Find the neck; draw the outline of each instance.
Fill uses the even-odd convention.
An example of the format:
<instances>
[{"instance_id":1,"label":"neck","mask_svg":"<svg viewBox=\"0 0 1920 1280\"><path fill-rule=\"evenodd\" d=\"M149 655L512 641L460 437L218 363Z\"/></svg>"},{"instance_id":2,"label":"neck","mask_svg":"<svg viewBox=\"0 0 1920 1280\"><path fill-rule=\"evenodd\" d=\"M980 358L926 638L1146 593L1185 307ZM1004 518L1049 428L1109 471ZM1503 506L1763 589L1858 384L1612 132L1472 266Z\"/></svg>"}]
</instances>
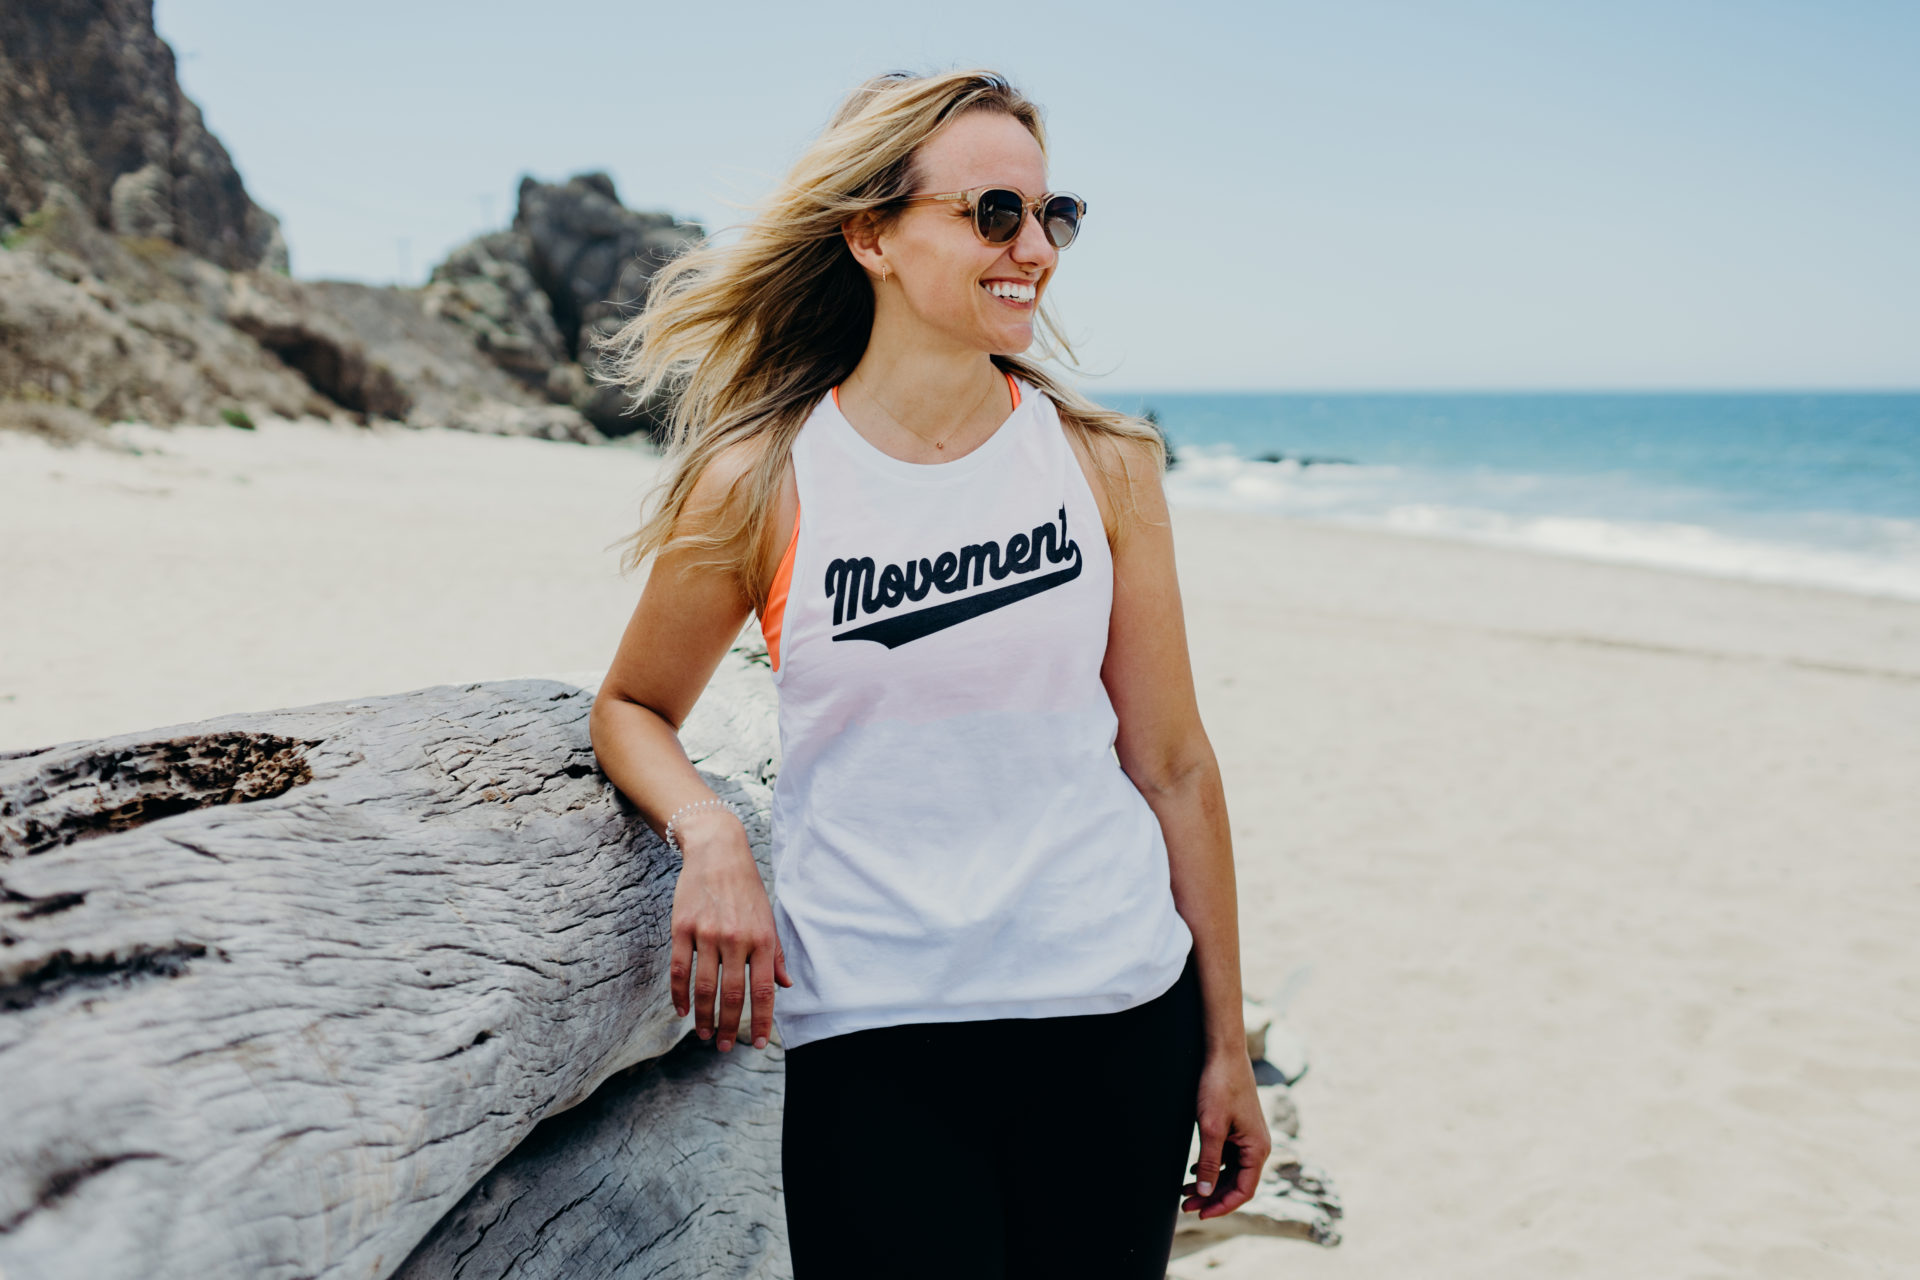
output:
<instances>
[{"instance_id":1,"label":"neck","mask_svg":"<svg viewBox=\"0 0 1920 1280\"><path fill-rule=\"evenodd\" d=\"M929 440L939 440L956 429L1005 379L986 352L904 333L901 326L884 324L878 315L865 353L849 380L882 402L887 413L904 428Z\"/></svg>"}]
</instances>

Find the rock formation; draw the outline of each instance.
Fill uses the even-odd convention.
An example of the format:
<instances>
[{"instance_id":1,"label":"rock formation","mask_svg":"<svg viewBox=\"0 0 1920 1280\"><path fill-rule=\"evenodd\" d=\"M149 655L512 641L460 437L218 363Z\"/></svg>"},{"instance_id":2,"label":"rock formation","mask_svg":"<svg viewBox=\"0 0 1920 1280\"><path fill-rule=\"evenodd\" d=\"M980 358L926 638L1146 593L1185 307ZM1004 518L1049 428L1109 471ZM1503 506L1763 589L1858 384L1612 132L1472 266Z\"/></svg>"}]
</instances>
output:
<instances>
[{"instance_id":1,"label":"rock formation","mask_svg":"<svg viewBox=\"0 0 1920 1280\"><path fill-rule=\"evenodd\" d=\"M0 255L0 399L78 411L99 420L137 419L160 423L218 421L221 409L294 417L343 413L298 372L224 319L231 274L164 239L120 237L99 229L72 193L57 185L29 224Z\"/></svg>"},{"instance_id":2,"label":"rock formation","mask_svg":"<svg viewBox=\"0 0 1920 1280\"><path fill-rule=\"evenodd\" d=\"M0 6L0 233L24 222L44 205L54 186L64 188L96 223L123 235L163 239L227 270L287 270L287 252L275 217L253 204L225 148L204 126L199 110L179 89L173 53L154 31L151 0L32 0Z\"/></svg>"},{"instance_id":3,"label":"rock formation","mask_svg":"<svg viewBox=\"0 0 1920 1280\"><path fill-rule=\"evenodd\" d=\"M595 340L613 333L645 298L655 273L671 258L699 241L703 229L665 214L629 210L621 204L611 177L591 171L554 185L523 177L512 228L470 240L434 268L426 292L426 308L463 326L496 365L554 400L570 403L609 436L662 425L662 405L651 405L638 415L628 413L623 391L595 380L582 367L593 363Z\"/></svg>"},{"instance_id":4,"label":"rock formation","mask_svg":"<svg viewBox=\"0 0 1920 1280\"><path fill-rule=\"evenodd\" d=\"M591 694L574 684L528 678L275 711L0 755L0 1266L9 1280L201 1277L593 1275L638 1257L649 1275L734 1276L785 1274L784 1219L777 1187L780 1053L690 1045L667 995L674 858L598 770L586 730ZM777 755L772 688L763 669L737 655L725 663L681 733L709 784L741 812L767 877L768 808Z\"/></svg>"},{"instance_id":5,"label":"rock formation","mask_svg":"<svg viewBox=\"0 0 1920 1280\"><path fill-rule=\"evenodd\" d=\"M467 331L478 348L499 368L558 402L568 401L574 388L564 377L556 381L552 375L571 360L571 344L555 323L551 301L533 274L529 238L508 230L489 233L458 247L433 269L422 300L428 313L443 316Z\"/></svg>"},{"instance_id":6,"label":"rock formation","mask_svg":"<svg viewBox=\"0 0 1920 1280\"><path fill-rule=\"evenodd\" d=\"M42 414L68 408L104 421L134 419L163 424L219 421L223 415L395 419L409 423L595 443L603 438L577 411L530 391L482 358L465 331L422 310L418 292L340 282L303 282L269 271L229 272L163 239L120 236L99 228L67 189L55 185L47 201L0 253L0 403L14 402L0 423L16 420L21 401Z\"/></svg>"},{"instance_id":7,"label":"rock formation","mask_svg":"<svg viewBox=\"0 0 1920 1280\"><path fill-rule=\"evenodd\" d=\"M622 207L606 174L583 174L557 185L523 179L514 225L455 250L422 289L291 279L276 220L252 203L230 159L175 82L173 54L153 30L151 5L137 0L48 0L0 9L0 246L0 427L18 423L70 437L73 410L99 419L136 418L161 424L263 415L369 418L590 443L662 424L664 404L630 415L619 390L596 383L579 358L646 290L659 264L700 237L699 226Z\"/></svg>"}]
</instances>

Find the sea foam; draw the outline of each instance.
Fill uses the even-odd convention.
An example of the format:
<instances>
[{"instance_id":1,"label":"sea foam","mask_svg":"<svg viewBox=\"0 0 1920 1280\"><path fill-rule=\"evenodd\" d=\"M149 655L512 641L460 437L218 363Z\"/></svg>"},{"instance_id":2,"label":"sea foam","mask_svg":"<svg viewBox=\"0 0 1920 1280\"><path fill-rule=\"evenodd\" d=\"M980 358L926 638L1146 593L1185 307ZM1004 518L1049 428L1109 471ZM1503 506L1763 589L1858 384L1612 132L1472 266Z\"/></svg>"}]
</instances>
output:
<instances>
[{"instance_id":1,"label":"sea foam","mask_svg":"<svg viewBox=\"0 0 1920 1280\"><path fill-rule=\"evenodd\" d=\"M1594 560L1635 564L1750 580L1811 585L1920 600L1920 520L1827 511L1755 512L1731 508L1696 490L1647 488L1643 478L1625 475L1543 476L1486 469L1449 471L1390 466L1250 460L1237 456L1228 445L1182 447L1165 484L1172 505L1265 512L1296 518L1529 549Z\"/></svg>"}]
</instances>

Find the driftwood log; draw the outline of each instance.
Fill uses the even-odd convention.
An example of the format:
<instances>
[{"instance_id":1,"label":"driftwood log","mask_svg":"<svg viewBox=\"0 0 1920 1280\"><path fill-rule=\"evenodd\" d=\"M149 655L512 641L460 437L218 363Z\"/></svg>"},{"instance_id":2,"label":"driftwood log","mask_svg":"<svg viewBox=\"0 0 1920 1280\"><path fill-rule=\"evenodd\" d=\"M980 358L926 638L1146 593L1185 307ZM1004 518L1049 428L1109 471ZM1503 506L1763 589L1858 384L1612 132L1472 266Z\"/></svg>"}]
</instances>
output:
<instances>
[{"instance_id":1,"label":"driftwood log","mask_svg":"<svg viewBox=\"0 0 1920 1280\"><path fill-rule=\"evenodd\" d=\"M356 1277L570 1273L558 1263L518 1271L549 1237L552 1257L631 1259L620 1275L779 1275L786 1262L777 1173L779 1050L739 1045L696 1066L625 1075L566 1131L587 1155L570 1173L529 1178L538 1149L505 1161L540 1124L580 1104L618 1072L667 1054L689 1030L668 1000L669 916L677 861L598 770L587 734L590 692L566 682L535 679L427 688L407 694L259 713L0 756L0 1274L5 1280ZM777 753L773 691L761 668L737 654L725 663L681 735L710 785L740 810L767 879L767 809ZM615 1223L661 1177L693 1179L723 1172L723 1195L690 1196ZM706 1080L735 1082L710 1096L745 1119L713 1129L692 1113L653 1123ZM525 1194L479 1226L509 1186ZM653 1146L607 1139L645 1130Z\"/></svg>"},{"instance_id":2,"label":"driftwood log","mask_svg":"<svg viewBox=\"0 0 1920 1280\"><path fill-rule=\"evenodd\" d=\"M394 1275L394 1280L610 1280L617 1277L633 1280L791 1280L783 1209L775 1205L784 1096L784 1049L724 1051L690 1034L668 1055L618 1074L581 1105L543 1122L439 1223Z\"/></svg>"}]
</instances>

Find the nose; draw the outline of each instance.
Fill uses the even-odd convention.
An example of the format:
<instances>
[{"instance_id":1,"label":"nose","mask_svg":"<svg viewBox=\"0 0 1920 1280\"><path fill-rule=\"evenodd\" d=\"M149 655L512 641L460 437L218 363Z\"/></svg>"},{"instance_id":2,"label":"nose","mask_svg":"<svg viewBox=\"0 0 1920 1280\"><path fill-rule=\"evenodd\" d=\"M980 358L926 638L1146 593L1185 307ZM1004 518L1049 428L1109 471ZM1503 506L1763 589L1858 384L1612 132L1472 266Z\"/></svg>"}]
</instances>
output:
<instances>
[{"instance_id":1,"label":"nose","mask_svg":"<svg viewBox=\"0 0 1920 1280\"><path fill-rule=\"evenodd\" d=\"M1020 265L1036 272L1049 269L1057 262L1059 251L1049 239L1039 218L1031 208L1023 211L1021 227L1008 251L1011 258Z\"/></svg>"}]
</instances>

